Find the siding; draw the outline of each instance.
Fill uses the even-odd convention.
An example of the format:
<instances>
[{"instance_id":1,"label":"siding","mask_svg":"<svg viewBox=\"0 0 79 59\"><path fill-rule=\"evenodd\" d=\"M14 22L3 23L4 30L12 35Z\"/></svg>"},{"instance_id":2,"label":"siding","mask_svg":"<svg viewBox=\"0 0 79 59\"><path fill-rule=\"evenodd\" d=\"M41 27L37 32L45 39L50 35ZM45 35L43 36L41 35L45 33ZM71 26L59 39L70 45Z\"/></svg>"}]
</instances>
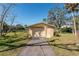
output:
<instances>
[{"instance_id":1,"label":"siding","mask_svg":"<svg viewBox=\"0 0 79 59\"><path fill-rule=\"evenodd\" d=\"M47 38L51 38L54 34L54 29L50 27L48 27L47 30Z\"/></svg>"}]
</instances>

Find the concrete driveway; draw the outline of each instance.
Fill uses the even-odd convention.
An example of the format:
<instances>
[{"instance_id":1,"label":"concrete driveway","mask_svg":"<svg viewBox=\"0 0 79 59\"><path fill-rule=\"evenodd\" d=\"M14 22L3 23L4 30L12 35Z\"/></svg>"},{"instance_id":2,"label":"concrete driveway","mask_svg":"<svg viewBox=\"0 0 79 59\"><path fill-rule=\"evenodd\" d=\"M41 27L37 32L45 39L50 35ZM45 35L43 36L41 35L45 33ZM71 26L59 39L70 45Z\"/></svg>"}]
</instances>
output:
<instances>
[{"instance_id":1,"label":"concrete driveway","mask_svg":"<svg viewBox=\"0 0 79 59\"><path fill-rule=\"evenodd\" d=\"M54 55L54 51L53 51L52 47L50 47L47 41L45 40L47 39L41 38L35 38L33 39L28 43L26 47L24 47L19 55L20 56L53 56Z\"/></svg>"}]
</instances>

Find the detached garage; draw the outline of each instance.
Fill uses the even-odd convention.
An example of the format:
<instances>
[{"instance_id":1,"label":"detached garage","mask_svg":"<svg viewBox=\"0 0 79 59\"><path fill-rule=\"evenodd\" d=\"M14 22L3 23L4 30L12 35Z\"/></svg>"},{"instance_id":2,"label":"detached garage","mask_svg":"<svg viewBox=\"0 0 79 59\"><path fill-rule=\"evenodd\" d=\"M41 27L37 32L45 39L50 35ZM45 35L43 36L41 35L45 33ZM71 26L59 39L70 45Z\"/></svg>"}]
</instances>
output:
<instances>
[{"instance_id":1,"label":"detached garage","mask_svg":"<svg viewBox=\"0 0 79 59\"><path fill-rule=\"evenodd\" d=\"M28 31L30 36L33 37L38 38L38 37L51 38L54 34L54 29L55 27L51 25L44 23L36 23L38 24L34 24L28 27Z\"/></svg>"}]
</instances>

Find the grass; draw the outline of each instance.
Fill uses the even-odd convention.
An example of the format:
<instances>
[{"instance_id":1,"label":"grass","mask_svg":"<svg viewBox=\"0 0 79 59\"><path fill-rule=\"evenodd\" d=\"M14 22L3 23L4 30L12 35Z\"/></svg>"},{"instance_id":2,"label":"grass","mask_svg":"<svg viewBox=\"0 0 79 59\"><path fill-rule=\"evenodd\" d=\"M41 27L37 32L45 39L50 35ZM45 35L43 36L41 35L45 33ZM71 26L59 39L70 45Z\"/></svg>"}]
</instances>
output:
<instances>
[{"instance_id":1,"label":"grass","mask_svg":"<svg viewBox=\"0 0 79 59\"><path fill-rule=\"evenodd\" d=\"M25 47L28 41L29 41L26 36L27 36L27 33L25 32L17 32L16 35L12 32L9 33L5 36L7 37L0 37L0 56L15 56L20 53L21 50L24 45ZM77 43L78 40L77 39L72 33L62 33L61 32L60 37L54 37L49 40L55 40L48 43L52 44L53 50L54 48L55 55L60 56L70 56L74 55L77 56L78 55L79 57L79 47L78 47L74 44Z\"/></svg>"},{"instance_id":2,"label":"grass","mask_svg":"<svg viewBox=\"0 0 79 59\"><path fill-rule=\"evenodd\" d=\"M6 51L0 52L0 56L17 56L15 55L19 54L19 52L20 52L22 48L16 48L18 49L14 49Z\"/></svg>"},{"instance_id":3,"label":"grass","mask_svg":"<svg viewBox=\"0 0 79 59\"><path fill-rule=\"evenodd\" d=\"M53 37L53 39L59 39L55 41L55 43L59 44L63 43L61 44L72 44L77 42L75 41L77 41L75 36L71 33L62 33L61 32L60 37Z\"/></svg>"},{"instance_id":4,"label":"grass","mask_svg":"<svg viewBox=\"0 0 79 59\"><path fill-rule=\"evenodd\" d=\"M15 56L16 55L21 51L22 47L26 45L29 40L28 40L26 36L27 36L27 33L25 32L16 32L16 36L13 32L8 33L5 37L0 37L0 56Z\"/></svg>"},{"instance_id":5,"label":"grass","mask_svg":"<svg viewBox=\"0 0 79 59\"><path fill-rule=\"evenodd\" d=\"M58 37L54 37L51 39L49 40L54 40L54 42L50 42L50 44L54 44L52 46L54 50L55 54L55 55L60 56L77 56L78 55L79 57L79 47L74 44L77 43L78 40L77 39L72 33L65 33L63 34L59 34L62 36Z\"/></svg>"}]
</instances>

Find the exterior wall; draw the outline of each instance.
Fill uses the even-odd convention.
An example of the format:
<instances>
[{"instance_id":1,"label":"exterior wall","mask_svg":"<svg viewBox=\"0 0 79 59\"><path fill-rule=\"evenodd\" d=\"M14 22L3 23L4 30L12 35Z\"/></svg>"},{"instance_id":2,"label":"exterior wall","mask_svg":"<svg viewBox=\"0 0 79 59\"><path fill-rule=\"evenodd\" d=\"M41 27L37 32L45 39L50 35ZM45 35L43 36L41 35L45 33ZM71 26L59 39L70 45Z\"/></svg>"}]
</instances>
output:
<instances>
[{"instance_id":1,"label":"exterior wall","mask_svg":"<svg viewBox=\"0 0 79 59\"><path fill-rule=\"evenodd\" d=\"M32 36L32 29L30 27L28 31L30 36Z\"/></svg>"},{"instance_id":2,"label":"exterior wall","mask_svg":"<svg viewBox=\"0 0 79 59\"><path fill-rule=\"evenodd\" d=\"M54 33L54 29L50 27L48 27L47 30L47 36L45 37L49 38L53 37Z\"/></svg>"}]
</instances>

